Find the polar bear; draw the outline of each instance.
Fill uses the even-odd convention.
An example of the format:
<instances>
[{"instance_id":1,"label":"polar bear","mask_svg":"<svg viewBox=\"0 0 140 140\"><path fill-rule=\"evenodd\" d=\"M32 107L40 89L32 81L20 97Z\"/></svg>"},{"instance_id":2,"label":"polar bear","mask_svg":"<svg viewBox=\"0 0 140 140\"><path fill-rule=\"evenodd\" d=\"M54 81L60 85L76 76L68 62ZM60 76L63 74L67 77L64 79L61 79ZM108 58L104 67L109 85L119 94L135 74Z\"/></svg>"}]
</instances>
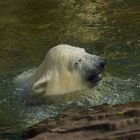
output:
<instances>
[{"instance_id":1,"label":"polar bear","mask_svg":"<svg viewBox=\"0 0 140 140\"><path fill-rule=\"evenodd\" d=\"M53 47L53 48L50 49L46 55L44 60L38 68L32 73L28 74L26 73L22 74L16 78L16 83L20 83L21 84L17 84L21 86L23 90L28 91L29 89L33 92L31 93L39 94L47 96L52 95L58 95L68 93L79 90L85 89L95 85L102 79L102 72L104 71L105 63L106 65L106 60L98 56L94 55L88 53L82 48L77 47L64 44Z\"/></svg>"}]
</instances>

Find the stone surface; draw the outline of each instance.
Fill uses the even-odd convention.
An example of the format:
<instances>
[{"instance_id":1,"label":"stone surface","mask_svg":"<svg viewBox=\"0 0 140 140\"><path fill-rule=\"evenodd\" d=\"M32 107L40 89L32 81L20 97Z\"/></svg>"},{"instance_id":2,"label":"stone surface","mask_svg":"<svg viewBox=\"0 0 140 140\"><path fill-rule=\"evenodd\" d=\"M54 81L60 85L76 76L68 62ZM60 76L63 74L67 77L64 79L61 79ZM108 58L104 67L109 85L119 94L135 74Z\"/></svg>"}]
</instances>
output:
<instances>
[{"instance_id":1,"label":"stone surface","mask_svg":"<svg viewBox=\"0 0 140 140\"><path fill-rule=\"evenodd\" d=\"M24 139L35 140L64 140L62 139L69 140L75 139L78 140L102 140L119 139L123 140L140 139L140 102L134 102L129 104L121 105L117 105L113 106L109 105L98 106L86 109L82 108L75 109L68 112L65 112L54 118L47 119L31 127L24 131L23 136Z\"/></svg>"}]
</instances>

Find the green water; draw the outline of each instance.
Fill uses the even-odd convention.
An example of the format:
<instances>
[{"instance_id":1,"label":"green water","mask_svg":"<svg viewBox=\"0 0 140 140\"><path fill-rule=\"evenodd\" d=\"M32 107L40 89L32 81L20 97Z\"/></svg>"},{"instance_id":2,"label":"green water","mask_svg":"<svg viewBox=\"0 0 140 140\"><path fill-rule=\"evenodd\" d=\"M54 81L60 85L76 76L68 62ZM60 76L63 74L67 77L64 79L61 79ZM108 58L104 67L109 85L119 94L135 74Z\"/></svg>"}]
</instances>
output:
<instances>
[{"instance_id":1,"label":"green water","mask_svg":"<svg viewBox=\"0 0 140 140\"><path fill-rule=\"evenodd\" d=\"M63 111L80 106L85 107L104 103L108 103L112 104L117 103L125 103L131 101L140 100L140 0L81 0L78 1L74 0L26 0L23 1L19 0L5 0L0 2L0 139L14 139L12 140L20 139L20 131L29 126L47 117L54 116ZM85 48L87 52L99 55L105 57L108 61L106 69L105 77L100 85L94 89L87 91L80 91L84 93L80 96L82 93L67 95L53 99L49 98L45 103L41 101L38 103L35 101L39 99L30 99L29 104L23 93L16 91L12 82L15 77L24 71L35 67L40 64L49 48L62 43L68 44ZM114 103L114 98L117 93L119 97ZM95 96L100 95L99 98Z\"/></svg>"}]
</instances>

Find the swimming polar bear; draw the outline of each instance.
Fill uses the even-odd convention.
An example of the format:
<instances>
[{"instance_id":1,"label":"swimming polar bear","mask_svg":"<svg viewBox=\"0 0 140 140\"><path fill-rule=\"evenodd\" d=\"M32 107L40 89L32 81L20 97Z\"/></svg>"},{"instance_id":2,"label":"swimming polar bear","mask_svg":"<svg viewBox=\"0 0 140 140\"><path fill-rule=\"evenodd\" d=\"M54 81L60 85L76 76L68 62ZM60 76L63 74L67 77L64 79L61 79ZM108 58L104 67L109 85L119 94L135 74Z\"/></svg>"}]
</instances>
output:
<instances>
[{"instance_id":1,"label":"swimming polar bear","mask_svg":"<svg viewBox=\"0 0 140 140\"><path fill-rule=\"evenodd\" d=\"M76 47L68 45L62 44L64 45L59 45L52 48L48 51L44 60L38 68L31 74L30 75L26 73L22 74L16 78L16 83L21 83L18 85L21 85L24 90L31 89L32 92L36 94L47 95L45 96L52 95L58 95L67 93L88 88L88 87L96 85L96 83L102 79L102 73L104 69L106 63L105 59L102 58L98 56L87 53L83 48Z\"/></svg>"}]
</instances>

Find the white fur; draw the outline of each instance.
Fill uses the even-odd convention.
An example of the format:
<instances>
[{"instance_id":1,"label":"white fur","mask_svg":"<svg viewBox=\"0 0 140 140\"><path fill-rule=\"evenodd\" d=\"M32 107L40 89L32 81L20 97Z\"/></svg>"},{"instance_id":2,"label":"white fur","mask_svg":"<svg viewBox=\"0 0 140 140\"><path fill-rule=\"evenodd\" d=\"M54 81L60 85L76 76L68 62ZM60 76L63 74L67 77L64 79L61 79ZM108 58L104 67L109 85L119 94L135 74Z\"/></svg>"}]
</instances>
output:
<instances>
[{"instance_id":1,"label":"white fur","mask_svg":"<svg viewBox=\"0 0 140 140\"><path fill-rule=\"evenodd\" d=\"M85 53L84 49L74 47L67 45L60 45L51 49L47 54L43 62L35 73L32 77L33 80L36 81L32 88L35 93L45 92L45 95L52 95L63 94L69 92L76 91L74 90L79 90L85 87L82 82L81 77L78 72L71 69L70 66L73 58L79 56L77 55L82 55L80 54ZM43 88L38 87L38 85L45 83L46 81L46 85L45 89L42 85Z\"/></svg>"}]
</instances>

